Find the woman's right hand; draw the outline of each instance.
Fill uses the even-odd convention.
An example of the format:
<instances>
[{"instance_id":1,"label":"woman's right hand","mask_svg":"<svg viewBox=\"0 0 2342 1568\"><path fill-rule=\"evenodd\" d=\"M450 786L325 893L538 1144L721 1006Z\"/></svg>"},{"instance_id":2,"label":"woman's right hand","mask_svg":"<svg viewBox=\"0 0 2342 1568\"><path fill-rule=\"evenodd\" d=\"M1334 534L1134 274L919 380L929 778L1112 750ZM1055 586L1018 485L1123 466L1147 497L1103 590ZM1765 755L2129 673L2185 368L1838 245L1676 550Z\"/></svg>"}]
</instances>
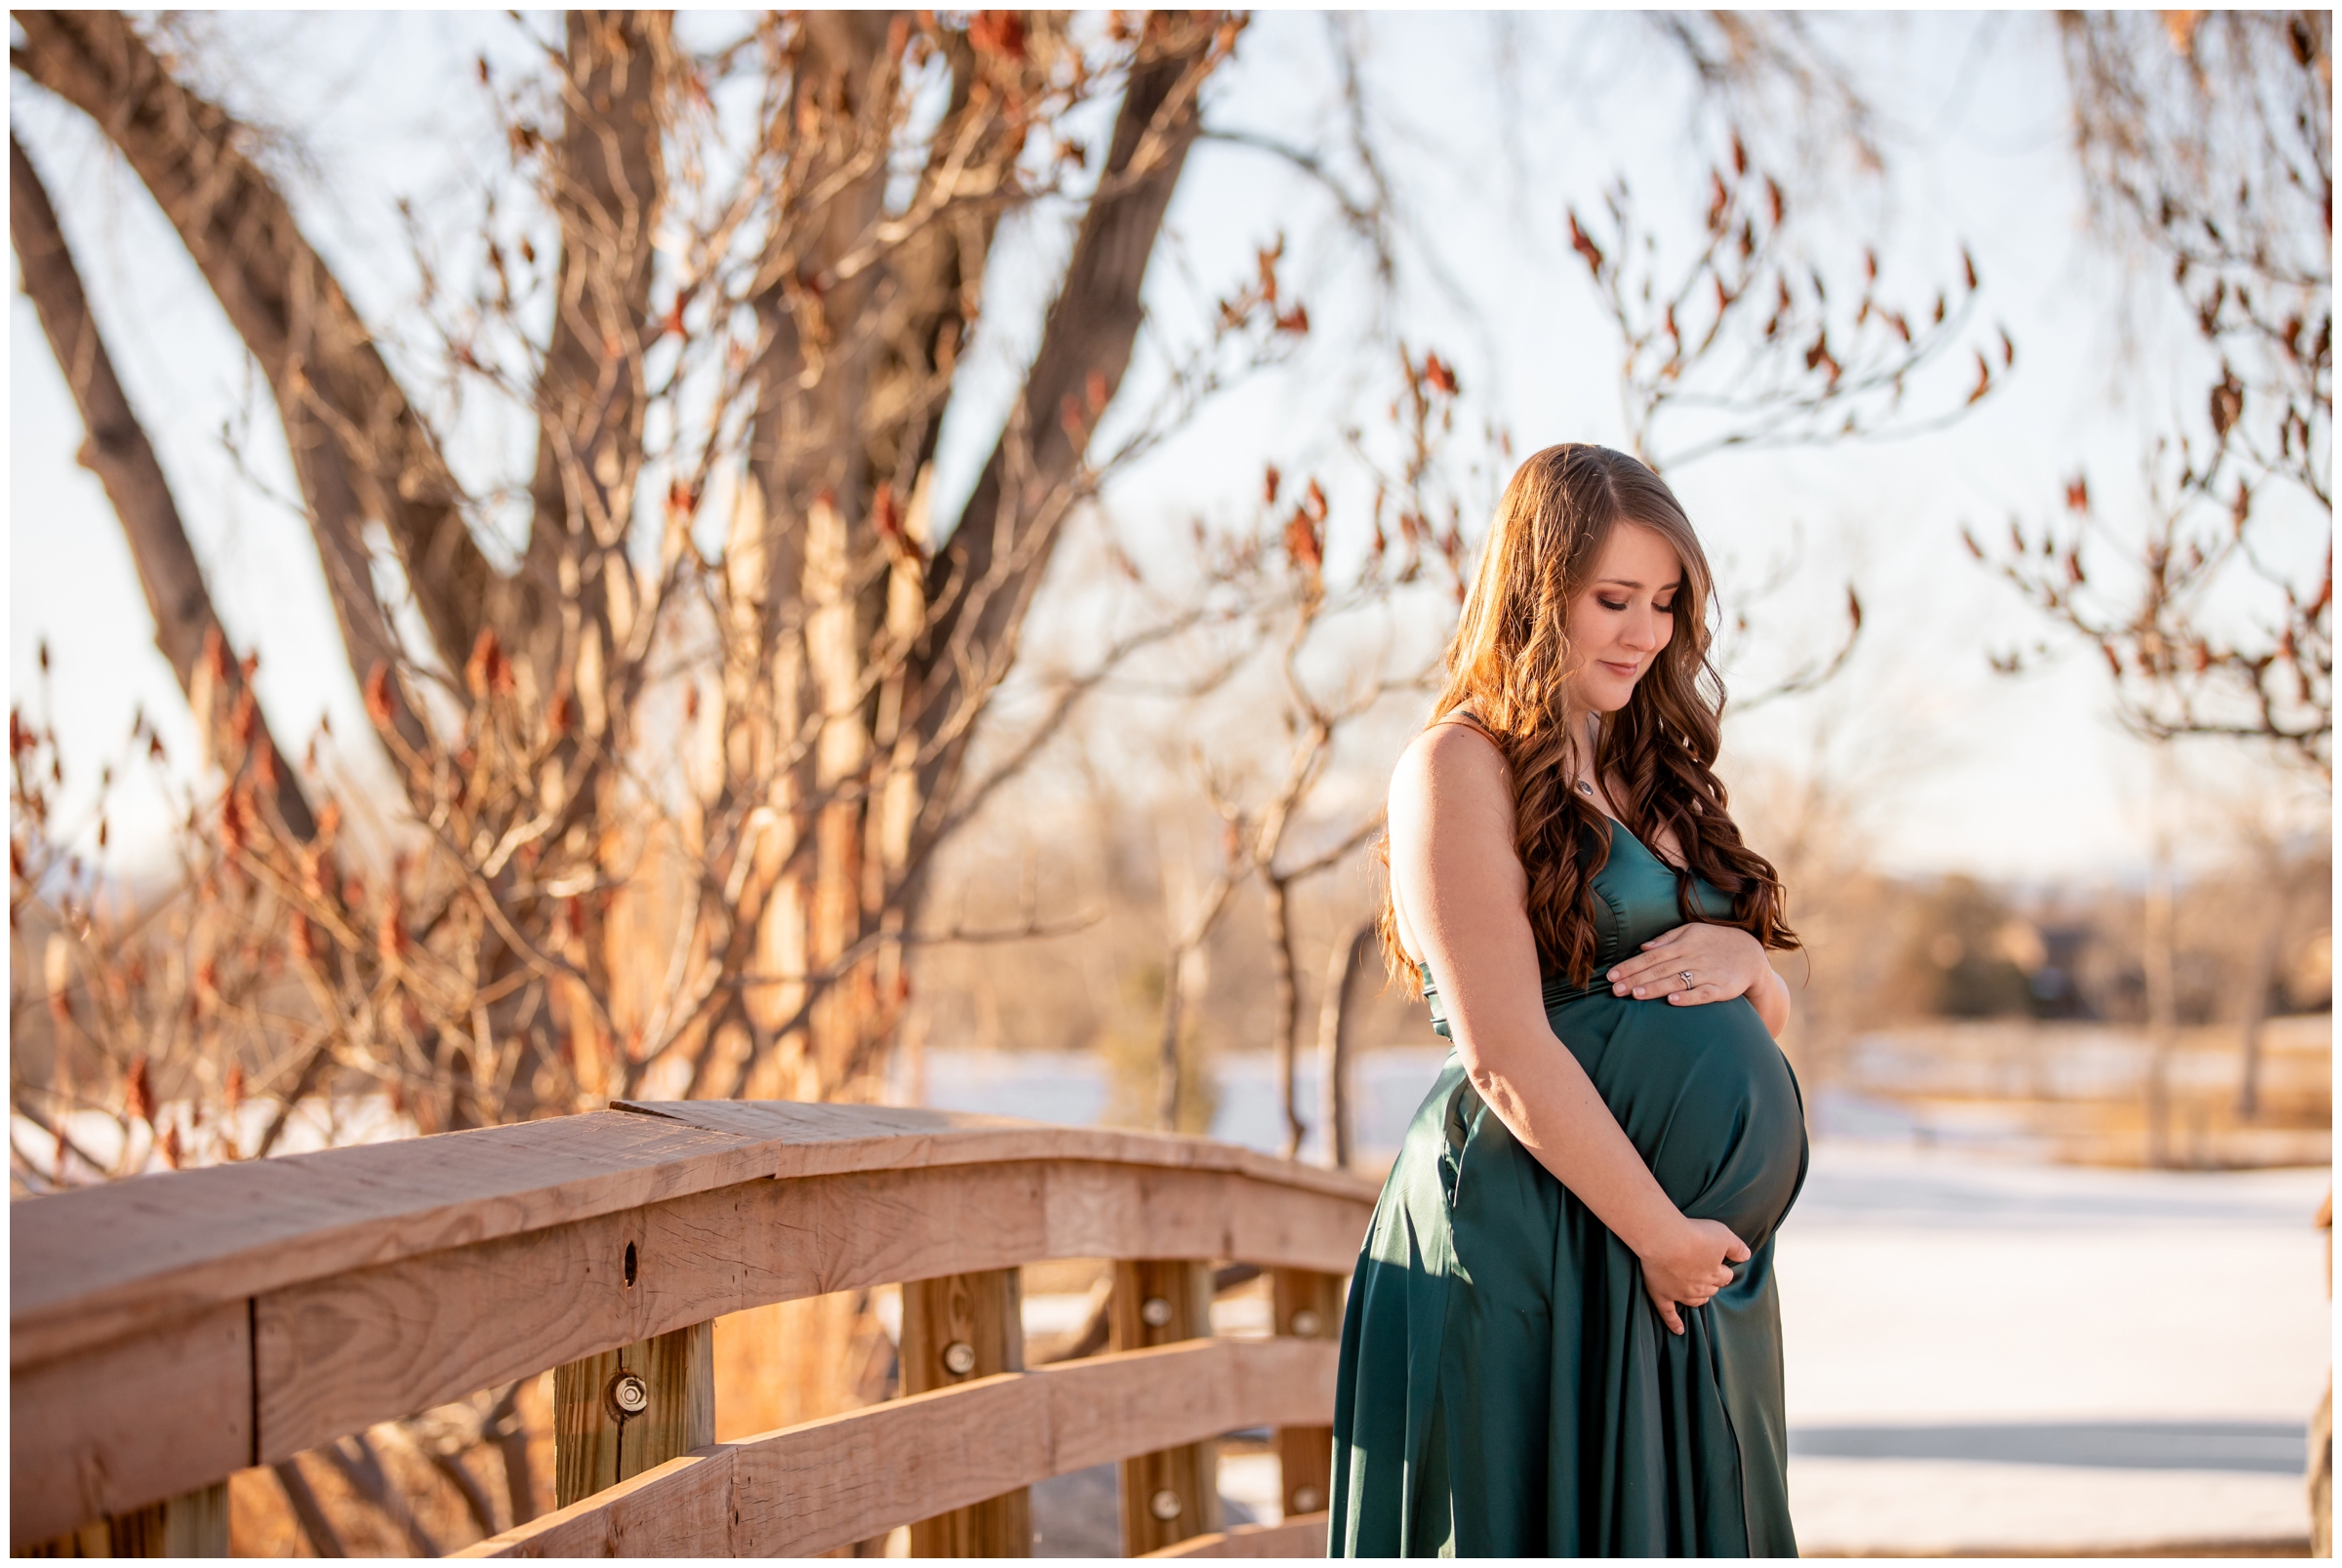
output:
<instances>
[{"instance_id":1,"label":"woman's right hand","mask_svg":"<svg viewBox=\"0 0 2342 1568\"><path fill-rule=\"evenodd\" d=\"M1750 1249L1726 1226L1716 1221L1685 1218L1659 1248L1640 1254L1644 1286L1672 1333L1679 1336L1685 1331L1676 1305L1702 1306L1734 1279L1730 1265L1750 1259Z\"/></svg>"}]
</instances>

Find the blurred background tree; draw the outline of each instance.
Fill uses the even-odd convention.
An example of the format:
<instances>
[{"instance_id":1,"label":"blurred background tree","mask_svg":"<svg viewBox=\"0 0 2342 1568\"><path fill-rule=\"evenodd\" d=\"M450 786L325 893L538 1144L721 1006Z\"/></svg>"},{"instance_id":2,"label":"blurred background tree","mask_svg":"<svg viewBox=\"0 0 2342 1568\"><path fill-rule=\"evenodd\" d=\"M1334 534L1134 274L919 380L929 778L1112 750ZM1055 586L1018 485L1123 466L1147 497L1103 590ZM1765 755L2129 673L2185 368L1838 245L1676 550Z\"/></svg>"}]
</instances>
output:
<instances>
[{"instance_id":1,"label":"blurred background tree","mask_svg":"<svg viewBox=\"0 0 2342 1568\"><path fill-rule=\"evenodd\" d=\"M2091 221L2146 285L2137 303L2149 337L2176 313L2200 398L2145 413L2169 422L2148 443L2141 507L2109 515L2080 471L2067 485L2063 520L2011 524L2006 548L1990 553L1971 533L1967 542L2060 630L2098 651L2113 677L2117 713L2129 728L2159 743L2220 738L2265 744L2311 769L2330 793L2332 758L2332 79L2330 12L2067 14L2058 22L2074 101L2074 146L2088 181ZM2264 826L2245 862L2267 884L2252 949L2223 971L2242 1044L2237 1110L2248 1120L2258 1112L2261 1030L2278 957L2307 913L2295 888L2308 865L2276 848ZM2187 988L2175 937L2174 825L2160 824L2143 908L2143 986L2157 1052L2149 1088L2150 1142L2162 1148L2168 1106L2163 1085ZM1998 656L2010 674L2050 653L2046 643Z\"/></svg>"},{"instance_id":2,"label":"blurred background tree","mask_svg":"<svg viewBox=\"0 0 2342 1568\"><path fill-rule=\"evenodd\" d=\"M2332 93L2330 12L2068 13L2058 21L2075 101L2074 136L2099 231L2137 269L2150 333L2175 308L2197 342L2186 358L2203 390L2174 411L2145 411L2173 422L2149 445L2143 511L2109 517L2093 500L2086 472L2069 482L2063 520L2012 525L2006 550L1987 556L2056 626L2095 647L2107 663L2123 721L2149 738L2238 737L2270 741L2331 780ZM2321 531L2322 551L2297 547L2303 527ZM2027 661L2020 651L2001 656L2012 672Z\"/></svg>"}]
</instances>

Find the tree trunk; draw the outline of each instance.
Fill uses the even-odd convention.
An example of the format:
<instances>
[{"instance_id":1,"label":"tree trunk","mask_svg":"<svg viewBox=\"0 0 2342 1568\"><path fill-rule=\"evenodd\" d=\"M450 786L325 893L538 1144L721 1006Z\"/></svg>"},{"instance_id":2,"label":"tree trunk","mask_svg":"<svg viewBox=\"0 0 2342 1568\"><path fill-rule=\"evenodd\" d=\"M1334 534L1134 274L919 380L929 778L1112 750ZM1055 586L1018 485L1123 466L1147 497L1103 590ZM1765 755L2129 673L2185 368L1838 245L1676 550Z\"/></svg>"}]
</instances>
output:
<instances>
[{"instance_id":1,"label":"tree trunk","mask_svg":"<svg viewBox=\"0 0 2342 1568\"><path fill-rule=\"evenodd\" d=\"M1191 948L1175 944L1167 956L1164 977L1165 989L1158 1045L1155 1124L1157 1131L1177 1132L1181 1097L1182 1066L1179 1048L1183 1020L1186 965Z\"/></svg>"},{"instance_id":2,"label":"tree trunk","mask_svg":"<svg viewBox=\"0 0 2342 1568\"><path fill-rule=\"evenodd\" d=\"M2177 1031L2173 868L2169 839L2159 836L2144 909L2144 972L2150 1039L2150 1057L2146 1089L2146 1155L2149 1166L2160 1167L2172 1163L2168 1076Z\"/></svg>"},{"instance_id":3,"label":"tree trunk","mask_svg":"<svg viewBox=\"0 0 2342 1568\"><path fill-rule=\"evenodd\" d=\"M1276 1077L1284 1124L1281 1152L1286 1159L1296 1157L1307 1129L1298 1106L1296 1065L1300 1004L1289 909L1289 890L1285 881L1265 874L1263 878L1275 999L1273 1047Z\"/></svg>"},{"instance_id":4,"label":"tree trunk","mask_svg":"<svg viewBox=\"0 0 2342 1568\"><path fill-rule=\"evenodd\" d=\"M2261 1048L2270 993L2289 923L2286 901L2273 898L2264 912L2263 929L2245 970L2240 1025L2241 1063L2236 1114L2247 1122L2257 1118L2260 1108Z\"/></svg>"},{"instance_id":5,"label":"tree trunk","mask_svg":"<svg viewBox=\"0 0 2342 1568\"><path fill-rule=\"evenodd\" d=\"M2261 873L2264 896L2261 909L2262 925L2245 972L2240 1010L2241 1077L2236 1111L2241 1120L2255 1120L2260 1109L2261 1044L2272 993L2287 936L2291 930L2299 888L2274 842L2262 845Z\"/></svg>"},{"instance_id":6,"label":"tree trunk","mask_svg":"<svg viewBox=\"0 0 2342 1568\"><path fill-rule=\"evenodd\" d=\"M1352 1162L1353 1150L1348 1077L1355 987L1369 971L1377 945L1377 923L1370 919L1359 926L1349 941L1335 946L1327 973L1321 1009L1318 1047L1320 1069L1320 1121L1325 1131L1321 1159L1329 1167L1346 1170Z\"/></svg>"},{"instance_id":7,"label":"tree trunk","mask_svg":"<svg viewBox=\"0 0 2342 1568\"><path fill-rule=\"evenodd\" d=\"M650 323L653 238L665 201L660 78L670 25L664 14L568 12L562 80L564 114L551 198L560 237L549 342L535 391L539 423L531 532L517 578L509 630L526 706L540 706L567 684L579 691L582 734L598 739L602 720L625 705L597 702L596 677L620 666L618 643L632 633L630 568L625 553L642 463L647 351L658 330Z\"/></svg>"},{"instance_id":8,"label":"tree trunk","mask_svg":"<svg viewBox=\"0 0 2342 1568\"><path fill-rule=\"evenodd\" d=\"M946 547L937 552L926 579L931 617L918 658L920 727L926 744L916 784L921 816L913 859L923 862L956 784L977 707L1013 662L1019 628L1070 507L1066 485L1075 475L1096 420L1118 389L1143 320L1141 290L1165 212L1201 120L1195 99L1213 59L1214 32L1192 20L1156 13L1149 16L1141 55L1130 69L1099 191L1084 213L1062 289L1049 313L1024 392Z\"/></svg>"}]
</instances>

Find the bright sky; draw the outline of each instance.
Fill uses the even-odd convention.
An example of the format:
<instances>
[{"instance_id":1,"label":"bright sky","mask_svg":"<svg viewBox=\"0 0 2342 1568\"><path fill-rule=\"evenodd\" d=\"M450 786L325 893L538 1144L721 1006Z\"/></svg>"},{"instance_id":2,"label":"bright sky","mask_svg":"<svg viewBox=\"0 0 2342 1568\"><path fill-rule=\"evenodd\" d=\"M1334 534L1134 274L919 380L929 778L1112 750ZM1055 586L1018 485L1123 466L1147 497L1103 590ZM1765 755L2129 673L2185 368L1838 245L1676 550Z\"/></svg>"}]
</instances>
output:
<instances>
[{"instance_id":1,"label":"bright sky","mask_svg":"<svg viewBox=\"0 0 2342 1568\"><path fill-rule=\"evenodd\" d=\"M2012 513L2044 516L2080 465L2103 499L2135 495L2143 432L2204 383L2170 371L2187 347L2153 317L2128 350L2119 310L2124 279L2088 239L2067 141L2064 80L2045 18L1927 15L1832 19L1827 28L1887 118L1892 179L1834 181L1837 204L1793 214L1812 250L1844 262L1873 236L1890 291L1920 300L1954 277L1964 239L1985 280L1984 318L2007 323L2020 356L2007 390L1945 432L1896 443L1713 459L1670 474L1718 562L1747 582L1794 539L1804 542L1800 578L1765 613L1748 669L1783 663L1831 635L1830 608L1852 576L1871 613L1848 676L1821 696L1753 714L1727 734L1741 764L1807 755L1821 724L1838 768L1869 779L1864 817L1885 865L2037 879L2124 872L2143 861L2158 777L2149 750L2114 728L2100 666L2077 656L2021 682L1993 675L1986 651L2034 639L2039 627L1959 546L1961 522L1997 534ZM1655 36L1630 17L1384 14L1361 21L1370 100L1391 115L1381 144L1422 245L1393 315L1411 343L1434 343L1461 369L1471 419L1495 419L1523 452L1558 439L1623 440L1613 342L1559 230L1564 201L1592 211L1606 181L1623 170L1653 212L1684 209L1707 165L1683 148L1684 85ZM84 121L20 83L10 112L59 204L120 370L160 451L230 633L261 652L260 693L279 735L295 745L323 711L346 737L365 723L334 639L314 552L298 518L235 473L221 431L250 417L255 470L274 484L286 471L271 408L180 243ZM459 190L493 139L466 66L478 49L517 62L522 41L498 15L229 16L208 22L240 102L298 128L313 171L295 200L372 321L394 321L412 287L391 202ZM115 752L141 705L183 757L193 739L102 491L73 461L83 434L28 302L18 295L10 321L10 693L31 704L36 642L52 647L58 729L84 775ZM1188 272L1226 291L1280 227L1320 331L1309 361L1234 393L1109 493L1125 524L1234 511L1265 462L1322 449L1341 419L1359 417L1354 324L1367 308L1355 265L1336 265L1322 199L1260 153L1207 142L1192 157L1171 216ZM1211 122L1318 139L1339 102L1318 13L1258 17L1213 101ZM994 338L967 372L995 411L1031 338L1062 236L1042 221L1002 245L987 289ZM964 490L993 437L973 415L947 426L942 491ZM2266 770L2233 754L2202 752L2191 764L2195 788L2256 789ZM125 806L114 830L129 856L155 842L159 817ZM1157 261L1150 297L1168 320L1191 291ZM1958 403L1970 374L1957 363L1920 395L1925 408ZM493 465L499 438L479 428L457 444L468 473Z\"/></svg>"}]
</instances>

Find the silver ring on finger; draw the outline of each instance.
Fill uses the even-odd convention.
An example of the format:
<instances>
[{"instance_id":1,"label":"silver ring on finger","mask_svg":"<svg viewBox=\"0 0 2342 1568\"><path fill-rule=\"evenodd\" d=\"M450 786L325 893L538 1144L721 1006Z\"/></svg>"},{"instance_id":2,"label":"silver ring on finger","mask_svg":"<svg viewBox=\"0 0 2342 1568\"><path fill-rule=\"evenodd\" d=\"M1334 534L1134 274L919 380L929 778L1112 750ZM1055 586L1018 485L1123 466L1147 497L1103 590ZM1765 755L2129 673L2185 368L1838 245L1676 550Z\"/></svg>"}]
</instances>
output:
<instances>
[{"instance_id":1,"label":"silver ring on finger","mask_svg":"<svg viewBox=\"0 0 2342 1568\"><path fill-rule=\"evenodd\" d=\"M1678 977L1686 990L1694 985L1693 972L1687 969L1678 973Z\"/></svg>"}]
</instances>

